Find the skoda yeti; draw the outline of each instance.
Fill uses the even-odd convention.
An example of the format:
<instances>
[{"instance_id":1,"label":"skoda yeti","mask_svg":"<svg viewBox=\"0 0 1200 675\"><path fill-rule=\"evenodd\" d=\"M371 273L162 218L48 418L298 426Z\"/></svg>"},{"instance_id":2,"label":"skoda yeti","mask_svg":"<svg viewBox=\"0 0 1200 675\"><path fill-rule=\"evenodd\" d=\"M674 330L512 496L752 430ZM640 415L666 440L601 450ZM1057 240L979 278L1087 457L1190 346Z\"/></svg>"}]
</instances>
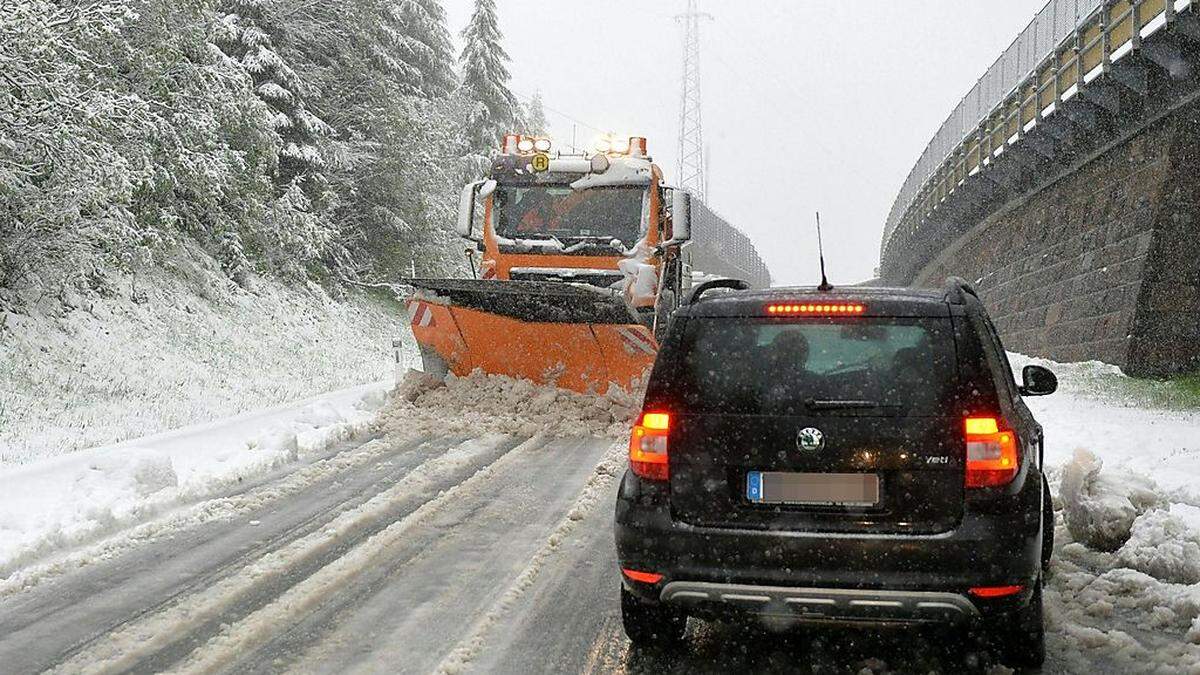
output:
<instances>
[{"instance_id":1,"label":"skoda yeti","mask_svg":"<svg viewBox=\"0 0 1200 675\"><path fill-rule=\"evenodd\" d=\"M996 331L971 286L952 278L941 291L875 288L746 290L734 281L701 285L667 328L629 446L630 466L620 486L615 518L624 628L633 643L666 645L683 640L687 617L771 616L775 622L940 623L984 628L1002 661L1013 666L1035 666L1045 658L1041 586L1052 548L1053 512L1042 463L1043 432L1022 398L1053 393L1058 382L1048 369L1028 365L1018 386Z\"/></svg>"}]
</instances>

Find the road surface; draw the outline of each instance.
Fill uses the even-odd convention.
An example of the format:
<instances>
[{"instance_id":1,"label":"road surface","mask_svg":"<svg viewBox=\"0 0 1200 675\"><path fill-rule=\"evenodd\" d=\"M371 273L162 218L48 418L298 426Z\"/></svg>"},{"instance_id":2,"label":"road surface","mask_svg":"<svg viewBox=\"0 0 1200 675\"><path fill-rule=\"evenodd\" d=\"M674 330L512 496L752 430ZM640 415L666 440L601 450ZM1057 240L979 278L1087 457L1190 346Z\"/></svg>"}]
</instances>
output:
<instances>
[{"instance_id":1,"label":"road surface","mask_svg":"<svg viewBox=\"0 0 1200 675\"><path fill-rule=\"evenodd\" d=\"M342 672L635 673L750 672L962 671L990 665L986 655L961 640L930 631L816 630L773 632L758 627L693 622L686 650L668 653L631 649L621 630L611 526L613 497L623 465L623 444L608 439L489 436L373 440L337 449L319 460L163 516L99 546L90 554L0 594L0 672Z\"/></svg>"}]
</instances>

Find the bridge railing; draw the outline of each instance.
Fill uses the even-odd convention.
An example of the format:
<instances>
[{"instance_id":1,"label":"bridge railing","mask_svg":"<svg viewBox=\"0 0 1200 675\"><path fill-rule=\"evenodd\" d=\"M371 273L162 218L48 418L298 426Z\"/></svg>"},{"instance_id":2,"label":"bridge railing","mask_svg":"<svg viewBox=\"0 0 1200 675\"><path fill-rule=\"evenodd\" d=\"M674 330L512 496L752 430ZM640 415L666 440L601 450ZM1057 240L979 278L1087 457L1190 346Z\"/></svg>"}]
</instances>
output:
<instances>
[{"instance_id":1,"label":"bridge railing","mask_svg":"<svg viewBox=\"0 0 1200 675\"><path fill-rule=\"evenodd\" d=\"M890 210L884 232L881 254L886 252L893 234L914 206L927 213L967 177L975 173L1017 139L1098 75L1108 64L1128 53L1132 43L1168 22L1175 13L1192 5L1196 0L1050 0L978 81L939 128L908 175Z\"/></svg>"}]
</instances>

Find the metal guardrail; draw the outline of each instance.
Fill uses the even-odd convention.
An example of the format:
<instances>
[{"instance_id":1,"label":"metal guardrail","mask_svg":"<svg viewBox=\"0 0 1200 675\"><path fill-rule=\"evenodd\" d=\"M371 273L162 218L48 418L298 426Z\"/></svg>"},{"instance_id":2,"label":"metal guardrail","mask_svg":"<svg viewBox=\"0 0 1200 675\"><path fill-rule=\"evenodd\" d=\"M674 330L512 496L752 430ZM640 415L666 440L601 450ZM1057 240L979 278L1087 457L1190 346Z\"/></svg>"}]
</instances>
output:
<instances>
[{"instance_id":1,"label":"metal guardrail","mask_svg":"<svg viewBox=\"0 0 1200 675\"><path fill-rule=\"evenodd\" d=\"M1193 5L1198 0L1050 0L965 96L935 134L905 180L889 214L880 251L885 254L893 234L914 205L928 213L969 175L973 175L1015 141L1110 65L1130 51L1137 41L1168 23L1176 13Z\"/></svg>"}]
</instances>

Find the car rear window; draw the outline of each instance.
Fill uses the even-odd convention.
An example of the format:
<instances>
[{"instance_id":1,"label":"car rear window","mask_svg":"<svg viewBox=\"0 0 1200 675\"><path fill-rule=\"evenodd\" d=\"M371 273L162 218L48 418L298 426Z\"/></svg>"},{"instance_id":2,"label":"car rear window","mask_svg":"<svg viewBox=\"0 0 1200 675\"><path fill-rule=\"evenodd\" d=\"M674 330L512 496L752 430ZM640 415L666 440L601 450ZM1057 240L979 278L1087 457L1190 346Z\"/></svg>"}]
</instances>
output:
<instances>
[{"instance_id":1,"label":"car rear window","mask_svg":"<svg viewBox=\"0 0 1200 675\"><path fill-rule=\"evenodd\" d=\"M687 321L681 343L680 394L688 412L740 414L800 415L818 414L939 416L945 414L957 382L953 330L950 319L849 317L839 318L784 320L769 318L694 318Z\"/></svg>"}]
</instances>

